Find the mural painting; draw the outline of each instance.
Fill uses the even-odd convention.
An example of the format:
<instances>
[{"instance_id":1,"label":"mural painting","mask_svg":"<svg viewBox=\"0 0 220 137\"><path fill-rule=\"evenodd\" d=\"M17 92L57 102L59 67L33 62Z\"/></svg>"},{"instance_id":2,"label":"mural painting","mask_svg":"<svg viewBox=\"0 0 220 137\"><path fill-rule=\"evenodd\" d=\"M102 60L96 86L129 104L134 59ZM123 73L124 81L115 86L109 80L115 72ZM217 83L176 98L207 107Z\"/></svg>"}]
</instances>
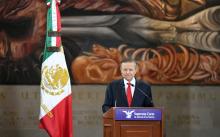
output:
<instances>
[{"instance_id":1,"label":"mural painting","mask_svg":"<svg viewBox=\"0 0 220 137\"><path fill-rule=\"evenodd\" d=\"M62 16L62 41L68 66L72 79L72 84L104 84L116 79L120 78L120 71L119 64L122 58L132 58L136 60L139 66L138 69L137 78L142 79L151 84L204 84L211 85L220 83L220 33L220 1L216 0L92 0L62 0L60 8ZM46 10L45 1L41 0L11 0L10 2L3 0L0 3L0 84L40 84L42 55L44 46L46 21Z\"/></svg>"}]
</instances>

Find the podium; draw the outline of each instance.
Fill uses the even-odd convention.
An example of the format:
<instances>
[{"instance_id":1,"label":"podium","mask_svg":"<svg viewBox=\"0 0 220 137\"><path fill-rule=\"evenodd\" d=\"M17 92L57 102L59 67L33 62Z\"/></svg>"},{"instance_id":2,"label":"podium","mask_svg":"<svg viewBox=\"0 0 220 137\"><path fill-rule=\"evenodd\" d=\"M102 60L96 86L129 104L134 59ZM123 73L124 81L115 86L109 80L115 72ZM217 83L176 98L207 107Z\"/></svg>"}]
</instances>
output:
<instances>
[{"instance_id":1,"label":"podium","mask_svg":"<svg viewBox=\"0 0 220 137\"><path fill-rule=\"evenodd\" d=\"M145 108L139 107L133 107L135 108L129 107L113 107L103 114L103 137L162 137L163 135L163 125L164 127L162 109L158 108L149 108L143 107Z\"/></svg>"}]
</instances>

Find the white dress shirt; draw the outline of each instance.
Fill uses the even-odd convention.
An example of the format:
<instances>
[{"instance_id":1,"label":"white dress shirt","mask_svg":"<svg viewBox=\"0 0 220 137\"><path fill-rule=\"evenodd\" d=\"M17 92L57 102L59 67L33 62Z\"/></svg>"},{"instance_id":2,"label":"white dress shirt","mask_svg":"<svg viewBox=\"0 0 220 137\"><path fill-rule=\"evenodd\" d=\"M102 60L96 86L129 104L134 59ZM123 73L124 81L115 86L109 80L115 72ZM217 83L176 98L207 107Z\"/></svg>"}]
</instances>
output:
<instances>
[{"instance_id":1,"label":"white dress shirt","mask_svg":"<svg viewBox=\"0 0 220 137\"><path fill-rule=\"evenodd\" d=\"M133 98L135 87L136 79L134 78L130 81L131 85L131 92ZM128 82L125 78L124 80L125 90L125 94L128 86L128 84L126 84L130 82L129 81Z\"/></svg>"}]
</instances>

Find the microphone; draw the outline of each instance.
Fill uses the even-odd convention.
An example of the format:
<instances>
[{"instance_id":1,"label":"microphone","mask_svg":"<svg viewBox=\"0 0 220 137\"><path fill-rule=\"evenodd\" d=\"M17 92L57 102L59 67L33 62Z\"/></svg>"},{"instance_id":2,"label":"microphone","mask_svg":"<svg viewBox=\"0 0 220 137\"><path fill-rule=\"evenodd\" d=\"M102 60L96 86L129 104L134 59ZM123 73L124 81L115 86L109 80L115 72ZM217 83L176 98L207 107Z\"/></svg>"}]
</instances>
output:
<instances>
[{"instance_id":1,"label":"microphone","mask_svg":"<svg viewBox=\"0 0 220 137\"><path fill-rule=\"evenodd\" d=\"M137 90L139 90L144 96L148 98L148 99L152 105L153 107L154 105L151 98L141 89L136 86L136 87L133 85L135 84L131 84L131 86L136 88L137 88Z\"/></svg>"}]
</instances>

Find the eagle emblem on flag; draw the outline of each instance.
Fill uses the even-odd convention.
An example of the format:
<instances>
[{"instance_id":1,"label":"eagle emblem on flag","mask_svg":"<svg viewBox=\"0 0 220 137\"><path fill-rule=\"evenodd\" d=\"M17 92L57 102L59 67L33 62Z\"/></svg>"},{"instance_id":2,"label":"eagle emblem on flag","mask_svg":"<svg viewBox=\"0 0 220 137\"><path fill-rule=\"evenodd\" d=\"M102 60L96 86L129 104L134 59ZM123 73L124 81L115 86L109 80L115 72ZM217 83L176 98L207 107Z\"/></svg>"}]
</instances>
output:
<instances>
[{"instance_id":1,"label":"eagle emblem on flag","mask_svg":"<svg viewBox=\"0 0 220 137\"><path fill-rule=\"evenodd\" d=\"M42 82L41 80L42 90L43 88L45 92L53 96L62 94L64 92L63 87L67 84L69 79L68 70L65 68L63 68L58 64L54 66L44 66L44 68L42 70Z\"/></svg>"}]
</instances>

